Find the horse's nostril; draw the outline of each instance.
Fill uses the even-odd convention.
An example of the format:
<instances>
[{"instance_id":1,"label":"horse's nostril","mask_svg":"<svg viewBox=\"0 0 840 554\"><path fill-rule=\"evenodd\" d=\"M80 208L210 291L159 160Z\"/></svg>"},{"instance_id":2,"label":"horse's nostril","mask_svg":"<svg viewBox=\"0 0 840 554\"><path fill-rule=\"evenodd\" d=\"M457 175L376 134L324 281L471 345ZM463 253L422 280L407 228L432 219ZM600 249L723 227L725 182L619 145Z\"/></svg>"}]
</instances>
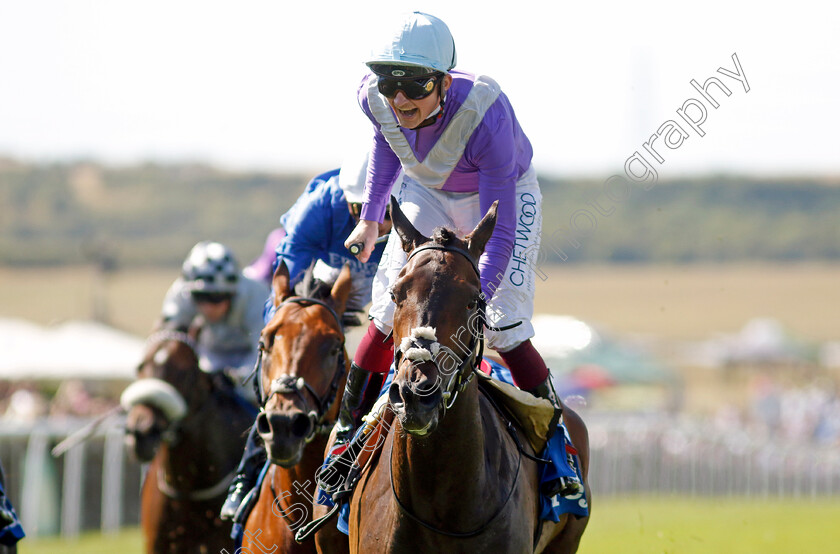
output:
<instances>
[{"instance_id":1,"label":"horse's nostril","mask_svg":"<svg viewBox=\"0 0 840 554\"><path fill-rule=\"evenodd\" d=\"M439 381L426 380L426 381L419 383L417 386L416 394L421 402L429 401L438 390Z\"/></svg>"},{"instance_id":2,"label":"horse's nostril","mask_svg":"<svg viewBox=\"0 0 840 554\"><path fill-rule=\"evenodd\" d=\"M258 416L256 422L257 431L259 435L271 435L272 431L266 412L261 412Z\"/></svg>"},{"instance_id":3,"label":"horse's nostril","mask_svg":"<svg viewBox=\"0 0 840 554\"><path fill-rule=\"evenodd\" d=\"M403 402L401 395L400 386L396 383L392 383L389 388L388 392L389 398L391 405L399 404Z\"/></svg>"},{"instance_id":4,"label":"horse's nostril","mask_svg":"<svg viewBox=\"0 0 840 554\"><path fill-rule=\"evenodd\" d=\"M438 400L437 394L439 391L438 382L426 380L422 382L413 384L406 382L402 383L399 389L399 394L404 402L407 404L411 403L424 406L432 406L436 404Z\"/></svg>"},{"instance_id":5,"label":"horse's nostril","mask_svg":"<svg viewBox=\"0 0 840 554\"><path fill-rule=\"evenodd\" d=\"M312 426L311 420L305 413L299 413L291 418L291 435L298 438L306 437L310 433Z\"/></svg>"}]
</instances>

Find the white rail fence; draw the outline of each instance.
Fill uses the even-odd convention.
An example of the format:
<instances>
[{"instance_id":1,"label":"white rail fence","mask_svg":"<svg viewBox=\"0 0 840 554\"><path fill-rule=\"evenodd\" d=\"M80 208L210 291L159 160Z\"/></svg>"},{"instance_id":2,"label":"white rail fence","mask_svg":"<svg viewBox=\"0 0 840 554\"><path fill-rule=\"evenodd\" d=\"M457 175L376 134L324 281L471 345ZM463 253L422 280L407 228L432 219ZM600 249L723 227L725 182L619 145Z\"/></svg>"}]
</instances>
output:
<instances>
[{"instance_id":1,"label":"white rail fence","mask_svg":"<svg viewBox=\"0 0 840 554\"><path fill-rule=\"evenodd\" d=\"M602 496L639 493L705 496L799 497L808 499L840 494L840 445L819 445L758 436L741 429L717 431L710 423L662 414L643 415L583 413L590 430L591 452L590 484L595 494ZM124 449L122 428L117 427L101 430L89 441L68 451L62 458L53 459L50 449L71 433L85 425L87 421L60 422L45 420L32 425L3 425L0 429L0 459L6 471L8 492L30 537L57 534L72 537L83 531L98 530L107 533L139 524L140 487L144 470Z\"/></svg>"},{"instance_id":2,"label":"white rail fence","mask_svg":"<svg viewBox=\"0 0 840 554\"><path fill-rule=\"evenodd\" d=\"M118 531L121 527L139 524L140 488L142 480L142 468L124 448L122 427L113 427L101 430L88 441L69 450L61 458L53 458L49 451L63 439L86 424L88 420L58 421L47 419L31 425L0 423L0 459L6 472L7 490L29 537L60 534L67 537L74 537L84 530L99 529L106 533Z\"/></svg>"}]
</instances>

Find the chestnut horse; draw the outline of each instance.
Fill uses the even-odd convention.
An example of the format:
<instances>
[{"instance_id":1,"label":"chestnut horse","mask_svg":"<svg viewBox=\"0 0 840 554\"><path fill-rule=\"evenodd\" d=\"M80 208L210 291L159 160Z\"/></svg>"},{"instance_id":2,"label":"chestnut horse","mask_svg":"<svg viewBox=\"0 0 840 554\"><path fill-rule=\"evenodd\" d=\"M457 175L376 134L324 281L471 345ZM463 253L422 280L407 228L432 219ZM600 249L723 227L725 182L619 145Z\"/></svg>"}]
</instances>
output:
<instances>
[{"instance_id":1,"label":"chestnut horse","mask_svg":"<svg viewBox=\"0 0 840 554\"><path fill-rule=\"evenodd\" d=\"M525 439L515 440L495 407L480 390L473 376L481 348L483 321L481 287L476 264L495 226L497 204L493 205L471 234L462 240L446 229L438 228L432 239L422 236L406 218L393 198L391 208L393 223L409 259L390 290L396 306L393 328L396 374L387 395L394 418L378 457L360 479L350 501L350 549L352 553L399 552L503 552L508 553L575 552L588 519L567 516L557 523L539 521L538 463L527 457L536 455ZM579 417L566 407L565 420L579 452L584 478L588 467L588 442L585 428Z\"/></svg>"},{"instance_id":2,"label":"chestnut horse","mask_svg":"<svg viewBox=\"0 0 840 554\"><path fill-rule=\"evenodd\" d=\"M128 412L126 428L128 444L140 462L151 462L143 485L141 497L141 521L147 553L218 553L225 548L232 552L231 525L220 520L218 515L244 447L245 434L253 420L254 411L233 396L230 388L217 377L200 370L195 347L196 330L188 334L179 331L163 330L150 335L145 355L138 369L138 379L123 392L121 403Z\"/></svg>"},{"instance_id":3,"label":"chestnut horse","mask_svg":"<svg viewBox=\"0 0 840 554\"><path fill-rule=\"evenodd\" d=\"M281 266L273 280L275 315L263 330L261 338L261 394L264 403L256 424L271 464L262 483L257 502L245 524L242 552L316 553L316 546L325 552L342 552L348 549L347 537L331 525L315 534L315 542L295 543L294 532L312 519L315 475L323 461L327 439L337 417L349 365L341 320L351 286L349 267L345 267L332 287L305 291L303 296L293 296L285 266Z\"/></svg>"}]
</instances>

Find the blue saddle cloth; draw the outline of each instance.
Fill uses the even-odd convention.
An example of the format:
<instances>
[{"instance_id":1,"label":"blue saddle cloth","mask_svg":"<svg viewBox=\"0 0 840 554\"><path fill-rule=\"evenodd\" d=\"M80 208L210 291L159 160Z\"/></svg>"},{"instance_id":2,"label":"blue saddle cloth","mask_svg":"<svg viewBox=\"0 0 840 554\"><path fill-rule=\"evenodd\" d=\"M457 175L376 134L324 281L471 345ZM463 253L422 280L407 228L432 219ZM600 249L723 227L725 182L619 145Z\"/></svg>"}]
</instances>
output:
<instances>
[{"instance_id":1,"label":"blue saddle cloth","mask_svg":"<svg viewBox=\"0 0 840 554\"><path fill-rule=\"evenodd\" d=\"M0 544L8 546L12 546L26 536L17 515L11 503L5 493L2 483L0 483L0 509L6 517L0 520L0 524L5 523L7 518L11 518L11 522L6 523L3 527L0 527Z\"/></svg>"},{"instance_id":2,"label":"blue saddle cloth","mask_svg":"<svg viewBox=\"0 0 840 554\"><path fill-rule=\"evenodd\" d=\"M564 424L560 423L557 430L539 456L552 462L551 464L540 464L540 485L555 480L559 477L574 475L567 462L566 452L569 451L575 458L576 473L581 483L583 483L579 459L571 444L571 440ZM541 519L554 522L558 522L563 514L567 513L580 517L589 516L589 507L585 489L581 494L571 497L541 495L540 510ZM490 376L513 386L513 382L509 369L490 359L484 358L483 363L490 367ZM340 507L337 526L342 533L349 534L349 502ZM331 507L335 505L329 495L320 490L317 500L319 504ZM394 374L393 365L380 391L380 396L389 389Z\"/></svg>"}]
</instances>

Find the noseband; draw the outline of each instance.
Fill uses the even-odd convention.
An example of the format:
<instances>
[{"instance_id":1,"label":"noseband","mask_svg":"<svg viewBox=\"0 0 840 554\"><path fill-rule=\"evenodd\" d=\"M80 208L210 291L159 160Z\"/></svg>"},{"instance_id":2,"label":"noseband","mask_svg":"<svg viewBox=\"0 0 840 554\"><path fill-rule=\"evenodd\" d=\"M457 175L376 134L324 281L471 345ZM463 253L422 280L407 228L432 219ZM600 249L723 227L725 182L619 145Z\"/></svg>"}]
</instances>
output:
<instances>
[{"instance_id":1,"label":"noseband","mask_svg":"<svg viewBox=\"0 0 840 554\"><path fill-rule=\"evenodd\" d=\"M467 318L467 330L470 334L470 341L468 348L470 354L461 361L442 391L443 409L444 415L453 405L459 393L465 389L474 376L474 372L483 356L484 341L485 313L486 301L481 293L475 308ZM457 247L437 244L424 244L411 251L407 258L406 263L421 252L428 250L434 250L457 253L469 262L480 282L480 273L475 259L465 250ZM395 367L399 368L405 348L400 343L399 348L395 349ZM473 332L469 327L471 322L475 320L477 314L477 332ZM439 372L445 374L438 365L437 360L433 358L429 361L437 367ZM410 344L417 339L413 336L408 339Z\"/></svg>"},{"instance_id":2,"label":"noseband","mask_svg":"<svg viewBox=\"0 0 840 554\"><path fill-rule=\"evenodd\" d=\"M302 377L292 374L283 376L272 381L268 391L263 390L262 380L260 376L263 357L267 351L264 343L260 340L258 357L254 372L259 383L260 395L262 400L260 410L264 411L265 405L274 394L295 394L300 399L304 406L304 410L312 424L312 431L305 437L305 442L309 444L318 434L329 434L334 424L325 422L326 416L335 400L339 382L345 372L344 342L343 338L335 372L326 393L322 396ZM277 306L276 310L287 304L297 304L304 307L314 304L324 307L335 318L343 337L344 331L341 319L332 307L322 301L312 298L295 296L287 299ZM314 409L309 409L310 404L303 391L308 391L310 396L314 399L316 405Z\"/></svg>"},{"instance_id":3,"label":"noseband","mask_svg":"<svg viewBox=\"0 0 840 554\"><path fill-rule=\"evenodd\" d=\"M521 322L502 327L490 327L486 321L486 296L481 293L474 309L467 318L467 326L471 336L470 348L471 355L461 362L443 392L443 415L453 406L459 392L463 391L472 379L483 356L484 338L484 328L499 331L509 329L521 324ZM507 496L490 518L477 528L468 532L452 532L435 527L416 516L400 499L395 488L393 470L389 471L391 491L401 511L418 524L436 533L455 538L471 538L483 533L502 512L512 497L520 471L523 450L509 420L507 420L508 429L517 445L520 454L518 458L516 470ZM468 259L480 282L480 273L474 258L466 251L461 248L436 244L427 244L414 249L408 256L407 261L420 252L426 250L436 250L454 252ZM395 351L395 362L398 369L403 348ZM469 329L470 323L477 316L477 324L478 330L474 333ZM393 441L389 455L393 465ZM466 379L463 375L467 367L471 368ZM498 411L499 409L488 395L488 399ZM439 369L436 360L431 360ZM504 414L499 412L505 420Z\"/></svg>"}]
</instances>

